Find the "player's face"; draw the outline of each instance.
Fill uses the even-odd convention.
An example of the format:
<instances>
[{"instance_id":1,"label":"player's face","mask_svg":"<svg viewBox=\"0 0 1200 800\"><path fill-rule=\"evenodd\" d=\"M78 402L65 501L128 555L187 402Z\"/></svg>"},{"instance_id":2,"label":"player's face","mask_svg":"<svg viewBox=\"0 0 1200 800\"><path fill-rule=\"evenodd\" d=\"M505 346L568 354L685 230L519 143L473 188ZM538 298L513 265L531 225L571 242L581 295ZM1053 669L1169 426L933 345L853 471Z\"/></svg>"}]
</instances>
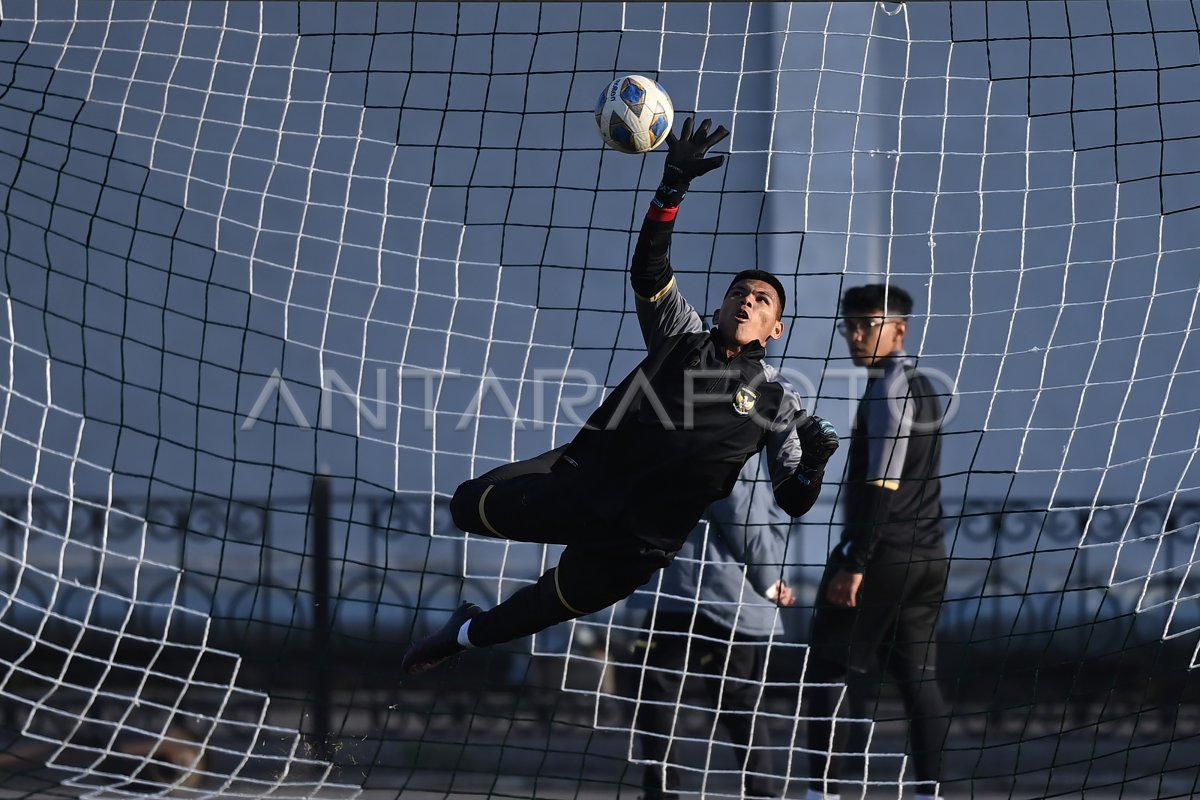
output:
<instances>
[{"instance_id":1,"label":"player's face","mask_svg":"<svg viewBox=\"0 0 1200 800\"><path fill-rule=\"evenodd\" d=\"M713 316L724 341L739 348L757 340L765 345L769 339L775 339L782 335L784 327L779 318L779 298L771 284L755 279L745 279L733 284L728 291L719 309Z\"/></svg>"},{"instance_id":2,"label":"player's face","mask_svg":"<svg viewBox=\"0 0 1200 800\"><path fill-rule=\"evenodd\" d=\"M856 366L869 368L877 365L880 360L902 350L907 321L900 317L886 315L880 308L875 310L852 312L843 316L838 328L845 336L852 361Z\"/></svg>"}]
</instances>

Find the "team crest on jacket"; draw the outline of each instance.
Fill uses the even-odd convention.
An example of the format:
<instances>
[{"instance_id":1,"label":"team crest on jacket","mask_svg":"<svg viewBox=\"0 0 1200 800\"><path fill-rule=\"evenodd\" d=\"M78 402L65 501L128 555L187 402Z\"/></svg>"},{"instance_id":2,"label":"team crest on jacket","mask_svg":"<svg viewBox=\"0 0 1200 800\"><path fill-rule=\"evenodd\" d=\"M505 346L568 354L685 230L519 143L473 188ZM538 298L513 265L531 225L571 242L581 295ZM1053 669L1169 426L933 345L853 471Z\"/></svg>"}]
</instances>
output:
<instances>
[{"instance_id":1,"label":"team crest on jacket","mask_svg":"<svg viewBox=\"0 0 1200 800\"><path fill-rule=\"evenodd\" d=\"M758 398L758 393L745 385L740 385L733 395L733 406L735 411L740 415L745 416L750 414L753 409Z\"/></svg>"}]
</instances>

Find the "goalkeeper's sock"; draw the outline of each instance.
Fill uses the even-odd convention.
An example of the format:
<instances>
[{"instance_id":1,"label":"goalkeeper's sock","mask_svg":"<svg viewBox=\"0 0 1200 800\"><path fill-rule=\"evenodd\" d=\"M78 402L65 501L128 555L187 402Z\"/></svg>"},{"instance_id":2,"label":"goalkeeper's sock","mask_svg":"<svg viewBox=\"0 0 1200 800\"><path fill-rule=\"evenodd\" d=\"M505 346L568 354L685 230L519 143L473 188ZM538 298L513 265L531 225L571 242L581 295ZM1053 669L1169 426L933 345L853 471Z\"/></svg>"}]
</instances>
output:
<instances>
[{"instance_id":1,"label":"goalkeeper's sock","mask_svg":"<svg viewBox=\"0 0 1200 800\"><path fill-rule=\"evenodd\" d=\"M457 641L460 646L469 649L474 647L469 638L468 631L471 621L472 620L467 620L460 628L457 635Z\"/></svg>"}]
</instances>

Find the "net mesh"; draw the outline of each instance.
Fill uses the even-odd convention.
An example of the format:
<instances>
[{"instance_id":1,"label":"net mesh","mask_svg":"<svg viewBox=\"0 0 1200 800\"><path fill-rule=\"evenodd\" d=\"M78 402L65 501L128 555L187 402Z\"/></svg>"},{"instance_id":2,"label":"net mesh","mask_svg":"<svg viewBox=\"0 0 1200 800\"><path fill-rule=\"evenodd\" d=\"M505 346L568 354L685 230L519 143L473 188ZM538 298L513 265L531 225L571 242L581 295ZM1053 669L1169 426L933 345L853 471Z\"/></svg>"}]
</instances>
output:
<instances>
[{"instance_id":1,"label":"net mesh","mask_svg":"<svg viewBox=\"0 0 1200 800\"><path fill-rule=\"evenodd\" d=\"M0 7L0 177L4 266L0 424L1 646L5 788L20 795L64 787L96 795L164 790L212 795L339 796L370 787L390 792L569 795L637 781L632 698L614 683L641 615L625 605L490 653L469 653L456 669L419 682L398 680L398 659L409 641L437 628L462 598L490 606L555 563L555 549L461 537L444 503L460 480L563 443L643 353L626 276L631 244L662 161L602 149L590 113L597 93L615 74L651 74L670 91L679 117L694 110L732 128L727 166L693 185L671 249L683 292L699 309L713 307L732 274L751 264L777 273L792 300L773 359L844 433L863 386L831 324L842 289L886 277L917 298L910 349L955 399L942 450L952 574L941 622L944 687L956 713L945 782L1007 796L1107 787L1133 795L1184 796L1197 787L1184 755L1195 734L1174 715L1194 706L1200 620L1197 574L1197 249L1200 27L1193 2L890 4L433 4L4 2ZM790 787L802 784L807 609L839 519L835 460L822 504L792 526L783 572L801 595L773 643L761 708ZM706 711L685 691L674 732L689 787L708 795L734 793L734 763ZM902 732L885 691L866 730L865 787L896 796L906 785Z\"/></svg>"}]
</instances>

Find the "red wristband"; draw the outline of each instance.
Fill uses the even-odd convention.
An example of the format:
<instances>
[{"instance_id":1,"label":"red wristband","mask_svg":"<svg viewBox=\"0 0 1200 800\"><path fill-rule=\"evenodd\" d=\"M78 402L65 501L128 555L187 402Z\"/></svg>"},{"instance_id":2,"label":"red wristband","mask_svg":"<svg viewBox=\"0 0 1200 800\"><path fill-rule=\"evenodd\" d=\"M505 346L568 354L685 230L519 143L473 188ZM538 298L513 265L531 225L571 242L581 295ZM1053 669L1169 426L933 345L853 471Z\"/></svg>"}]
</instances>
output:
<instances>
[{"instance_id":1,"label":"red wristband","mask_svg":"<svg viewBox=\"0 0 1200 800\"><path fill-rule=\"evenodd\" d=\"M655 222L668 222L674 220L679 210L679 206L665 207L661 207L652 203L647 212L647 218Z\"/></svg>"}]
</instances>

